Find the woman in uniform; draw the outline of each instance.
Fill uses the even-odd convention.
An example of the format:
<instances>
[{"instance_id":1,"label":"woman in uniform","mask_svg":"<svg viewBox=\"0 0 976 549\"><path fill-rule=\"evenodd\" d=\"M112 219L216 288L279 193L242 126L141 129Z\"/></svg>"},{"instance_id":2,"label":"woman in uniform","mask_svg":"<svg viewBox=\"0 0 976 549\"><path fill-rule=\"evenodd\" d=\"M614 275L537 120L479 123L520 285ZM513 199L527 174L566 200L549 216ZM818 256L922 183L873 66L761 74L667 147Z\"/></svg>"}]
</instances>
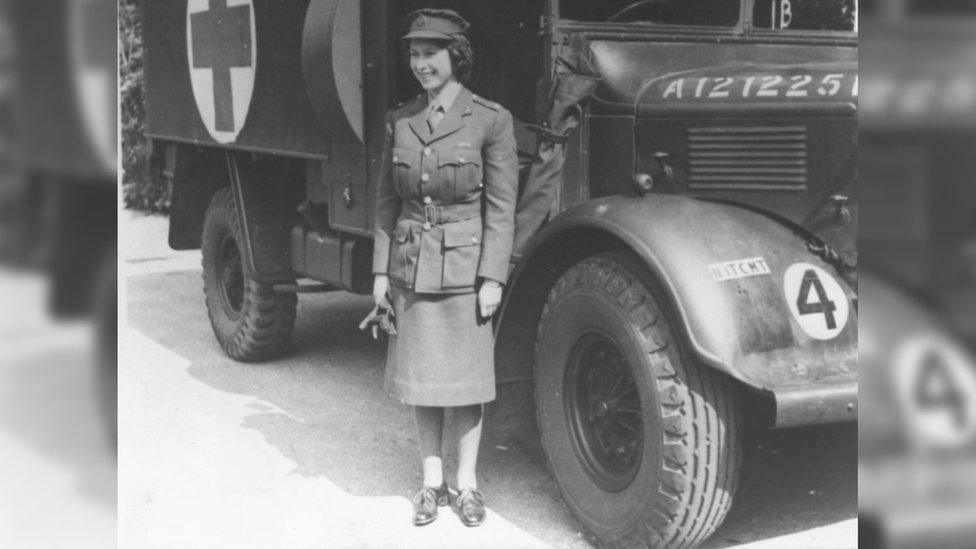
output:
<instances>
[{"instance_id":1,"label":"woman in uniform","mask_svg":"<svg viewBox=\"0 0 976 549\"><path fill-rule=\"evenodd\" d=\"M393 398L414 406L422 457L423 487L414 498L414 525L425 525L437 518L437 507L449 504L449 490L442 471L441 451L446 408L452 408L453 432L459 435L456 510L465 526L478 526L485 520L484 495L477 489L476 464L482 428L483 404L495 399L492 317L498 308L507 277L513 239L515 201L517 193L517 159L511 114L499 105L474 95L464 85L471 76L473 53L466 33L471 25L452 10L421 9L407 15L408 31L403 38L412 72L424 90L417 98L387 113L386 139L376 205L373 266L375 302L382 307L393 306L397 335L390 335L384 387Z\"/></svg>"}]
</instances>

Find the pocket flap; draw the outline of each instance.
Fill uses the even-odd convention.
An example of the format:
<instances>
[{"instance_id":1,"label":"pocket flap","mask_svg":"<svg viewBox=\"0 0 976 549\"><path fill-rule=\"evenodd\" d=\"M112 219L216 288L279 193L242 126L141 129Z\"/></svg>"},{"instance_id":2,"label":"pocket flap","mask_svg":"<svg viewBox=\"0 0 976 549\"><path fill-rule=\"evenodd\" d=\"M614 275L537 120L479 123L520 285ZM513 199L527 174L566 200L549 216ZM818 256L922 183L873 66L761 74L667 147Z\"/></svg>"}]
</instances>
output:
<instances>
[{"instance_id":1,"label":"pocket flap","mask_svg":"<svg viewBox=\"0 0 976 549\"><path fill-rule=\"evenodd\" d=\"M481 166L481 156L480 151L472 149L459 149L451 151L438 153L438 166L452 165L459 166L469 164L477 166Z\"/></svg>"},{"instance_id":2,"label":"pocket flap","mask_svg":"<svg viewBox=\"0 0 976 549\"><path fill-rule=\"evenodd\" d=\"M393 164L397 164L409 167L412 164L411 159L416 153L406 148L394 148L392 152L392 160Z\"/></svg>"},{"instance_id":3,"label":"pocket flap","mask_svg":"<svg viewBox=\"0 0 976 549\"><path fill-rule=\"evenodd\" d=\"M480 218L476 217L465 220L449 223L443 225L444 237L444 244L445 248L451 248L477 245L481 243L483 230Z\"/></svg>"}]
</instances>

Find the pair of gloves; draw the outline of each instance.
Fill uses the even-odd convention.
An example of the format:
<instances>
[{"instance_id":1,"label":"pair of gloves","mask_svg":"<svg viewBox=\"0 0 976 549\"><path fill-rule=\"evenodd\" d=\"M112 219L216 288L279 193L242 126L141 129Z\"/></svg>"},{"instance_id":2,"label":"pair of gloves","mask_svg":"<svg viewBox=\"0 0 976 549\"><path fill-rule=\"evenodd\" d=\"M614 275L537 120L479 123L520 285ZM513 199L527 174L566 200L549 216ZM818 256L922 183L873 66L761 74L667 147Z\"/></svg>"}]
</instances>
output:
<instances>
[{"instance_id":1,"label":"pair of gloves","mask_svg":"<svg viewBox=\"0 0 976 549\"><path fill-rule=\"evenodd\" d=\"M377 304L367 316L363 319L359 325L359 330L364 330L370 327L373 339L378 339L378 330L381 329L389 335L397 335L395 324L395 315L392 308L382 307Z\"/></svg>"}]
</instances>

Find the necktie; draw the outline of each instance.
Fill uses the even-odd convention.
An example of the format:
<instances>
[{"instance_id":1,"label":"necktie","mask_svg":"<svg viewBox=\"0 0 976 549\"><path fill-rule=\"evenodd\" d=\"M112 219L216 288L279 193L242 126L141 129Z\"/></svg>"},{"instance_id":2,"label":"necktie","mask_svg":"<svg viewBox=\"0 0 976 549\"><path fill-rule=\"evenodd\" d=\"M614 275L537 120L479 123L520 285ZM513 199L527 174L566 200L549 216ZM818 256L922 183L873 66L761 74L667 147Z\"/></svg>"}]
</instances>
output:
<instances>
[{"instance_id":1,"label":"necktie","mask_svg":"<svg viewBox=\"0 0 976 549\"><path fill-rule=\"evenodd\" d=\"M433 132L437 125L443 117L444 113L443 105L439 104L433 104L430 109L427 120L428 125L431 132Z\"/></svg>"}]
</instances>

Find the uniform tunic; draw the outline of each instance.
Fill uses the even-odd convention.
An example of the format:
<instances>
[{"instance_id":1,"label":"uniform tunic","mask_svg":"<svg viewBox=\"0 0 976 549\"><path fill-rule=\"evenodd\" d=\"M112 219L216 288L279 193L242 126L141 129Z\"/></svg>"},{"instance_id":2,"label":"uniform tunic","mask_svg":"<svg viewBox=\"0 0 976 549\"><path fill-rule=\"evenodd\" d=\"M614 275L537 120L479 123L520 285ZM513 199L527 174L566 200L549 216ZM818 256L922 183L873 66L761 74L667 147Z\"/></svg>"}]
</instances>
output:
<instances>
[{"instance_id":1,"label":"uniform tunic","mask_svg":"<svg viewBox=\"0 0 976 549\"><path fill-rule=\"evenodd\" d=\"M491 320L480 318L476 292L483 278L506 283L514 229L514 212L517 193L517 157L511 115L505 108L462 89L433 131L427 124L428 107L426 94L388 113L386 141L378 186L374 238L373 272L389 275L398 334L389 338L385 386L390 395L406 404L428 406L459 406L491 401L495 398L493 336Z\"/></svg>"}]
</instances>

